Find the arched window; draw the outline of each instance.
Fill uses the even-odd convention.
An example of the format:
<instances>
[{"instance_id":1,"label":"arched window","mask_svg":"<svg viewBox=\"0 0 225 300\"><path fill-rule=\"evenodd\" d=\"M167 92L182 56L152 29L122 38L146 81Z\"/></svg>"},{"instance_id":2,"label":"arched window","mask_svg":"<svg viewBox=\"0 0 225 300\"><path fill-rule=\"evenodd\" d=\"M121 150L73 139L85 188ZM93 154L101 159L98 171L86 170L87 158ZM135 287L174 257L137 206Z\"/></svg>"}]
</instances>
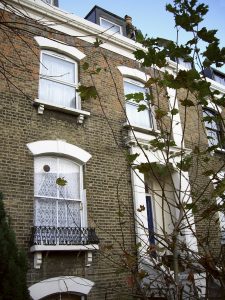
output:
<instances>
[{"instance_id":1,"label":"arched window","mask_svg":"<svg viewBox=\"0 0 225 300\"><path fill-rule=\"evenodd\" d=\"M76 88L78 84L78 69L77 62L64 55L54 52L46 50L41 51L40 77L39 90L39 99L49 104L62 106L68 108L79 108L79 103L76 91Z\"/></svg>"},{"instance_id":2,"label":"arched window","mask_svg":"<svg viewBox=\"0 0 225 300\"><path fill-rule=\"evenodd\" d=\"M31 252L55 250L88 250L91 248L84 245L89 245L98 244L98 239L93 228L87 228L87 209L85 193L83 185L83 165L92 157L89 153L78 147L61 140L44 140L27 144L27 146L34 156L34 224L31 241L32 243ZM39 268L41 262L34 264ZM79 247L75 246L83 245Z\"/></svg>"},{"instance_id":3,"label":"arched window","mask_svg":"<svg viewBox=\"0 0 225 300\"><path fill-rule=\"evenodd\" d=\"M63 158L47 156L42 156L40 157L36 157L34 161L34 168L35 172L34 179L34 195L35 199L34 226L72 227L77 227L79 228L83 226L82 207L82 201L81 197L82 189L82 167L70 160ZM57 180L61 181L61 185L57 185Z\"/></svg>"}]
</instances>

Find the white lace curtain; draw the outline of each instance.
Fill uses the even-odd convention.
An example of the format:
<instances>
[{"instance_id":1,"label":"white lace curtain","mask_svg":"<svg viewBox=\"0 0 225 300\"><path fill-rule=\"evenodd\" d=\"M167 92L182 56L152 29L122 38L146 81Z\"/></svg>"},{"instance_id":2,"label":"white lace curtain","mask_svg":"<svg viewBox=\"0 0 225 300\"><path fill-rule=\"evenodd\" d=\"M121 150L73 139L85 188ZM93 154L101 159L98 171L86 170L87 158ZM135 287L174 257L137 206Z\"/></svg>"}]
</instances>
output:
<instances>
[{"instance_id":1,"label":"white lace curtain","mask_svg":"<svg viewBox=\"0 0 225 300\"><path fill-rule=\"evenodd\" d=\"M35 159L35 177L34 184L35 206L35 226L45 226L68 227L80 227L81 225L80 207L81 203L80 198L80 167L71 161L63 158L45 157L39 157ZM60 186L56 184L57 178L64 178L67 182L66 186Z\"/></svg>"}]
</instances>

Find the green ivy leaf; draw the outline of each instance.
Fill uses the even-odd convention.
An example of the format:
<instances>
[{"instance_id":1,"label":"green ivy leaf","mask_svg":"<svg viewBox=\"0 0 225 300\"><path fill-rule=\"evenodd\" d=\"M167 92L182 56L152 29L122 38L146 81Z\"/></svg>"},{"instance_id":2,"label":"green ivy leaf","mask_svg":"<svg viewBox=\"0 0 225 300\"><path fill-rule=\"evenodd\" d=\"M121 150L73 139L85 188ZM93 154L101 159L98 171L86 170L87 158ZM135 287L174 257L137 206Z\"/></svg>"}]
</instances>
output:
<instances>
[{"instance_id":1,"label":"green ivy leaf","mask_svg":"<svg viewBox=\"0 0 225 300\"><path fill-rule=\"evenodd\" d=\"M157 109L155 109L155 117L158 121L159 120L166 116L167 115L167 111L163 110L159 108Z\"/></svg>"},{"instance_id":2,"label":"green ivy leaf","mask_svg":"<svg viewBox=\"0 0 225 300\"><path fill-rule=\"evenodd\" d=\"M140 154L137 153L133 154L129 154L129 152L126 156L127 159L129 163L133 163Z\"/></svg>"},{"instance_id":3,"label":"green ivy leaf","mask_svg":"<svg viewBox=\"0 0 225 300\"><path fill-rule=\"evenodd\" d=\"M190 210L192 210L193 215L194 214L198 212L197 205L194 203L188 203L185 205L185 209Z\"/></svg>"},{"instance_id":4,"label":"green ivy leaf","mask_svg":"<svg viewBox=\"0 0 225 300\"><path fill-rule=\"evenodd\" d=\"M97 37L94 43L94 47L97 48L104 43L103 42L103 41L98 38Z\"/></svg>"},{"instance_id":5,"label":"green ivy leaf","mask_svg":"<svg viewBox=\"0 0 225 300\"><path fill-rule=\"evenodd\" d=\"M56 184L63 187L64 186L68 183L67 182L64 178L63 176L62 178L60 177L56 179Z\"/></svg>"},{"instance_id":6,"label":"green ivy leaf","mask_svg":"<svg viewBox=\"0 0 225 300\"><path fill-rule=\"evenodd\" d=\"M180 100L181 105L184 106L188 107L195 106L192 100L188 99L184 99L186 100Z\"/></svg>"},{"instance_id":7,"label":"green ivy leaf","mask_svg":"<svg viewBox=\"0 0 225 300\"><path fill-rule=\"evenodd\" d=\"M89 63L85 62L82 66L82 69L86 71L89 67Z\"/></svg>"},{"instance_id":8,"label":"green ivy leaf","mask_svg":"<svg viewBox=\"0 0 225 300\"><path fill-rule=\"evenodd\" d=\"M147 106L143 104L139 104L138 108L138 112L143 111L145 111L147 108Z\"/></svg>"},{"instance_id":9,"label":"green ivy leaf","mask_svg":"<svg viewBox=\"0 0 225 300\"><path fill-rule=\"evenodd\" d=\"M183 157L183 159L178 163L176 165L179 169L185 172L187 172L190 168L192 163L193 157L190 155L185 155L187 156Z\"/></svg>"},{"instance_id":10,"label":"green ivy leaf","mask_svg":"<svg viewBox=\"0 0 225 300\"><path fill-rule=\"evenodd\" d=\"M210 43L219 41L217 40L219 39L215 37L215 35L217 31L218 30L207 30L206 27L203 27L202 29L197 32L198 37L202 39L204 41Z\"/></svg>"},{"instance_id":11,"label":"green ivy leaf","mask_svg":"<svg viewBox=\"0 0 225 300\"><path fill-rule=\"evenodd\" d=\"M179 110L175 108L174 108L170 111L171 115L175 115L178 114Z\"/></svg>"},{"instance_id":12,"label":"green ivy leaf","mask_svg":"<svg viewBox=\"0 0 225 300\"><path fill-rule=\"evenodd\" d=\"M95 87L96 86L88 86L80 85L78 89L77 90L80 94L81 99L84 100L88 100L92 98L96 99L97 97L97 91Z\"/></svg>"}]
</instances>

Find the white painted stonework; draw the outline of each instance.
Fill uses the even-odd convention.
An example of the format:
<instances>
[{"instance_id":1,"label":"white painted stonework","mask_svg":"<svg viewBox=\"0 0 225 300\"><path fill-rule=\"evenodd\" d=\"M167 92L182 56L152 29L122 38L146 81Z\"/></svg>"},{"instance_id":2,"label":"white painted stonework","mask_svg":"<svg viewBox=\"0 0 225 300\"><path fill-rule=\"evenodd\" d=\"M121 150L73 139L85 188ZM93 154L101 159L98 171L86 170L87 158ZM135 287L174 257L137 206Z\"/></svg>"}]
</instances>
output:
<instances>
[{"instance_id":1,"label":"white painted stonework","mask_svg":"<svg viewBox=\"0 0 225 300\"><path fill-rule=\"evenodd\" d=\"M117 67L123 76L123 77L127 77L132 78L138 80L142 82L146 82L150 77L150 76L143 72L137 69L132 68L124 66L119 66Z\"/></svg>"},{"instance_id":2,"label":"white painted stonework","mask_svg":"<svg viewBox=\"0 0 225 300\"><path fill-rule=\"evenodd\" d=\"M63 276L61 277L56 277L47 279L37 283L29 287L29 289L30 295L33 300L38 300L50 295L62 293L75 293L79 294L88 295L93 286L94 286L94 282L84 278L72 276Z\"/></svg>"},{"instance_id":3,"label":"white painted stonework","mask_svg":"<svg viewBox=\"0 0 225 300\"><path fill-rule=\"evenodd\" d=\"M64 43L49 39L39 36L34 37L34 38L40 47L40 48L44 49L48 49L56 52L60 52L73 58L76 60L82 60L86 55L74 47L66 45Z\"/></svg>"},{"instance_id":4,"label":"white painted stonework","mask_svg":"<svg viewBox=\"0 0 225 300\"><path fill-rule=\"evenodd\" d=\"M45 140L41 141L38 141L30 143L27 144L27 146L30 151L34 156L48 154L55 154L59 156L66 156L71 158L77 161L82 164L84 164L91 158L91 154L84 150L74 145L70 144L65 141L61 140Z\"/></svg>"}]
</instances>

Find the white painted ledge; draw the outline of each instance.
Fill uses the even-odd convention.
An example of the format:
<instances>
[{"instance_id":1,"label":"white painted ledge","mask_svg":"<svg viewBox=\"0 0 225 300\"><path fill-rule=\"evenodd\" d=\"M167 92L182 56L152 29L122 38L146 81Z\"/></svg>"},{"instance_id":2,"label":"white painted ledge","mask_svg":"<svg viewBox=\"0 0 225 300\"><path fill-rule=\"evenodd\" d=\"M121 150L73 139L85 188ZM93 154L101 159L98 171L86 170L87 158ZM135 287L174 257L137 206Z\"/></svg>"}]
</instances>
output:
<instances>
[{"instance_id":1,"label":"white painted ledge","mask_svg":"<svg viewBox=\"0 0 225 300\"><path fill-rule=\"evenodd\" d=\"M43 252L54 251L61 251L65 252L70 251L76 251L80 252L81 251L85 252L85 255L86 267L90 267L91 266L93 257L92 252L96 250L100 250L98 244L92 244L90 245L35 245L30 248L30 252L34 253L34 268L36 269L40 269L42 264L42 254Z\"/></svg>"},{"instance_id":2,"label":"white painted ledge","mask_svg":"<svg viewBox=\"0 0 225 300\"><path fill-rule=\"evenodd\" d=\"M156 130L153 128L142 127L137 125L129 124L126 122L123 125L123 127L129 129L133 129L135 131L146 133L150 135L156 135L160 133L160 131L158 130Z\"/></svg>"},{"instance_id":3,"label":"white painted ledge","mask_svg":"<svg viewBox=\"0 0 225 300\"><path fill-rule=\"evenodd\" d=\"M36 300L38 300L50 295L62 293L73 293L81 295L88 295L95 283L85 278L78 277L72 276L62 276L60 277L56 277L41 281L29 287L29 291L30 293L31 299Z\"/></svg>"},{"instance_id":4,"label":"white painted ledge","mask_svg":"<svg viewBox=\"0 0 225 300\"><path fill-rule=\"evenodd\" d=\"M117 67L120 72L123 76L123 77L127 77L139 80L143 82L146 82L150 77L150 76L143 72L137 69L132 68L124 66L119 66Z\"/></svg>"},{"instance_id":5,"label":"white painted ledge","mask_svg":"<svg viewBox=\"0 0 225 300\"><path fill-rule=\"evenodd\" d=\"M35 245L30 248L30 252L36 252L53 251L89 251L94 250L92 251L99 250L99 248L98 244L91 244L89 245Z\"/></svg>"},{"instance_id":6,"label":"white painted ledge","mask_svg":"<svg viewBox=\"0 0 225 300\"><path fill-rule=\"evenodd\" d=\"M34 106L38 106L38 112L39 114L43 114L44 108L47 108L52 110L59 111L77 116L79 119L80 121L81 117L83 122L84 117L89 117L91 113L80 109L66 107L66 106L59 105L51 103L46 102L40 99L35 99L34 102ZM79 121L78 121L78 123L83 123Z\"/></svg>"}]
</instances>

